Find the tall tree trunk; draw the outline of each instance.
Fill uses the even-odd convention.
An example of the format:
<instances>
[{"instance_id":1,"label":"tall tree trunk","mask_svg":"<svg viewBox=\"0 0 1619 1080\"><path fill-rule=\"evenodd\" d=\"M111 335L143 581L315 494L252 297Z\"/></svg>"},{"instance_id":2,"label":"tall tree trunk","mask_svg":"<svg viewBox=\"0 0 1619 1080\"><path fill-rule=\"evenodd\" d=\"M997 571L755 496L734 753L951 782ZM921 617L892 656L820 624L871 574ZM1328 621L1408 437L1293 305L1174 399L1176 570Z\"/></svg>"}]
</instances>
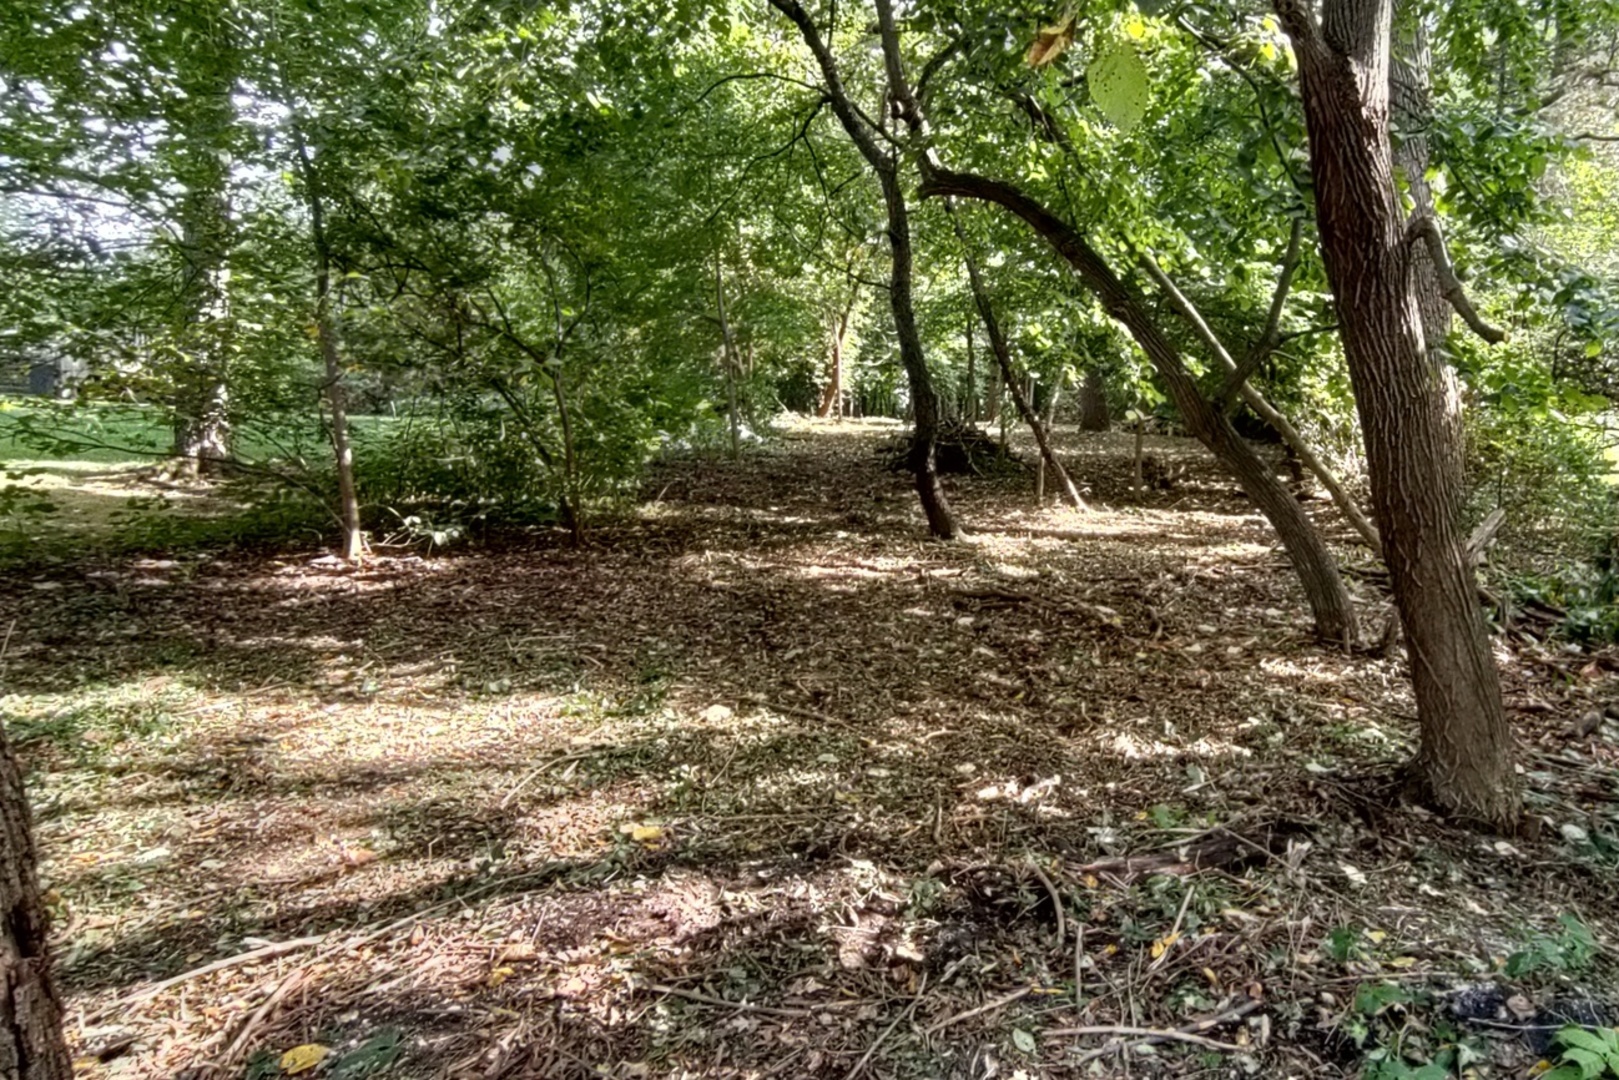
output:
<instances>
[{"instance_id":1,"label":"tall tree trunk","mask_svg":"<svg viewBox=\"0 0 1619 1080\"><path fill-rule=\"evenodd\" d=\"M333 254L325 225L324 200L320 177L314 168L300 135L295 146L310 217L311 234L316 256L316 334L325 372L324 391L331 414L331 438L338 484L339 518L343 530L342 557L351 562L361 558L365 546L353 469L353 458L348 419L338 315L335 310L332 277Z\"/></svg>"},{"instance_id":2,"label":"tall tree trunk","mask_svg":"<svg viewBox=\"0 0 1619 1080\"><path fill-rule=\"evenodd\" d=\"M228 297L229 257L233 239L229 190L230 168L230 136L237 120L232 99L236 70L234 49L224 30L216 26L214 37L181 67L183 97L175 107L174 125L183 133L183 149L177 170L187 189L181 204L182 295L178 333L180 368L176 371L173 404L173 450L180 473L193 477L217 471L230 454L228 359L232 332Z\"/></svg>"},{"instance_id":3,"label":"tall tree trunk","mask_svg":"<svg viewBox=\"0 0 1619 1080\"><path fill-rule=\"evenodd\" d=\"M882 145L843 88L838 67L817 26L797 0L769 0L774 7L795 24L819 65L829 103L852 142L878 178L884 200L891 255L890 298L902 365L909 384L914 433L908 462L932 536L954 540L961 532L942 488L936 464L936 447L939 418L939 402L917 328L913 304L913 262L908 210L899 178L899 159ZM890 89L896 96L909 93L897 84ZM879 20L885 11L879 3Z\"/></svg>"},{"instance_id":4,"label":"tall tree trunk","mask_svg":"<svg viewBox=\"0 0 1619 1080\"><path fill-rule=\"evenodd\" d=\"M1079 391L1080 427L1083 432L1107 432L1112 428L1105 387L1100 372L1094 367L1087 370Z\"/></svg>"},{"instance_id":5,"label":"tall tree trunk","mask_svg":"<svg viewBox=\"0 0 1619 1080\"><path fill-rule=\"evenodd\" d=\"M1297 500L1233 428L1229 420L1205 399L1176 350L1138 297L1123 285L1100 255L1079 232L1011 184L930 167L922 185L923 196L961 196L996 203L1024 220L1066 259L1111 316L1128 329L1156 369L1189 432L1211 451L1275 528L1303 586L1320 638L1348 646L1359 637L1353 607L1331 552Z\"/></svg>"},{"instance_id":6,"label":"tall tree trunk","mask_svg":"<svg viewBox=\"0 0 1619 1080\"><path fill-rule=\"evenodd\" d=\"M832 416L842 419L843 373L843 344L850 314L846 311L831 314L829 329L829 353L827 369L827 379L817 411L817 416L824 418Z\"/></svg>"},{"instance_id":7,"label":"tall tree trunk","mask_svg":"<svg viewBox=\"0 0 1619 1080\"><path fill-rule=\"evenodd\" d=\"M979 419L979 395L976 366L975 335L970 315L966 328L966 358L967 362L966 379L966 419L969 424L976 425Z\"/></svg>"},{"instance_id":8,"label":"tall tree trunk","mask_svg":"<svg viewBox=\"0 0 1619 1080\"><path fill-rule=\"evenodd\" d=\"M1301 0L1273 0L1298 57L1324 261L1335 300L1367 450L1374 507L1408 648L1421 734L1415 774L1430 799L1455 816L1499 827L1511 827L1519 817L1520 793L1513 763L1513 742L1457 514L1461 481L1447 389L1425 350L1420 311L1410 283L1410 250L1423 234L1405 223L1394 179L1389 133L1389 76L1392 0L1325 0L1319 27Z\"/></svg>"},{"instance_id":9,"label":"tall tree trunk","mask_svg":"<svg viewBox=\"0 0 1619 1080\"><path fill-rule=\"evenodd\" d=\"M716 246L714 268L715 296L718 321L721 330L726 379L727 403L729 422L729 455L734 461L740 454L740 419L738 405L737 383L739 363L726 308L720 251Z\"/></svg>"},{"instance_id":10,"label":"tall tree trunk","mask_svg":"<svg viewBox=\"0 0 1619 1080\"><path fill-rule=\"evenodd\" d=\"M62 1036L62 1008L53 983L47 946L48 924L38 885L36 852L32 840L31 817L19 766L3 728L0 724L0 1080L70 1080L73 1070Z\"/></svg>"},{"instance_id":11,"label":"tall tree trunk","mask_svg":"<svg viewBox=\"0 0 1619 1080\"><path fill-rule=\"evenodd\" d=\"M994 356L1019 413L1035 438L1043 463L1049 466L1066 499L1077 510L1089 510L1074 483L1058 458L1050 441L1048 428L1019 384L1020 380L1015 372L1009 348L996 316L968 237L952 202L947 199L946 207L962 249L971 291L985 329Z\"/></svg>"}]
</instances>

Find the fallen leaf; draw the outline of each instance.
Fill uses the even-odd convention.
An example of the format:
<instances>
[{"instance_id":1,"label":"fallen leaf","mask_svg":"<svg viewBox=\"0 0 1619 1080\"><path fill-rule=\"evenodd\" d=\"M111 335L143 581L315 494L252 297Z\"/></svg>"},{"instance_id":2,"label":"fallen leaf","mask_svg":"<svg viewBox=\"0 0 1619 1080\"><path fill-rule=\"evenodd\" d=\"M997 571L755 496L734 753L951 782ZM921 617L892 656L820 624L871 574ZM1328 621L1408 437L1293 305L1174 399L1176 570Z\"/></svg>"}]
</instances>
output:
<instances>
[{"instance_id":1,"label":"fallen leaf","mask_svg":"<svg viewBox=\"0 0 1619 1080\"><path fill-rule=\"evenodd\" d=\"M321 1064L331 1052L330 1048L320 1044L311 1043L293 1047L282 1054L278 1061L278 1066L285 1075L297 1075L311 1070Z\"/></svg>"},{"instance_id":2,"label":"fallen leaf","mask_svg":"<svg viewBox=\"0 0 1619 1080\"><path fill-rule=\"evenodd\" d=\"M1073 14L1069 14L1056 24L1040 28L1034 41L1027 50L1026 61L1029 66L1037 68L1048 65L1060 57L1074 41L1075 21Z\"/></svg>"}]
</instances>

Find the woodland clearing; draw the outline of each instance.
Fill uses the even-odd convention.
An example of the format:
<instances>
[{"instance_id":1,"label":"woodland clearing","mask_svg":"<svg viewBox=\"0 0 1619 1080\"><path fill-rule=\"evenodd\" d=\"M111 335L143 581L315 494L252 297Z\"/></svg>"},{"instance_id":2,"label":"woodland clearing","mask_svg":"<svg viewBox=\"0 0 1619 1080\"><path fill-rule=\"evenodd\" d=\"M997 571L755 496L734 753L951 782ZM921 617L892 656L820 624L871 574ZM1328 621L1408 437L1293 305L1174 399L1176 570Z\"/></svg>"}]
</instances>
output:
<instances>
[{"instance_id":1,"label":"woodland clearing","mask_svg":"<svg viewBox=\"0 0 1619 1080\"><path fill-rule=\"evenodd\" d=\"M1449 825L1400 798L1396 769L1413 751L1416 723L1402 656L1348 655L1312 641L1297 584L1264 521L1191 441L1152 439L1154 454L1188 465L1176 487L1131 500L1129 436L1057 433L1094 510L1034 506L1026 474L951 479L969 540L928 542L906 477L884 469L878 426L804 422L735 462L706 457L664 462L649 474L640 510L570 546L561 535L445 552L383 551L355 568L318 553L42 557L5 580L4 713L30 778L72 1045L83 1077L274 1076L282 1052L309 1043L332 1049L326 1075L702 1077L1387 1076L1437 1060L1487 1076L1524 1076L1562 1021L1612 1025L1619 776L1618 651L1497 636L1495 647L1519 741L1532 829L1509 841ZM1387 604L1368 579L1356 597L1372 617Z\"/></svg>"}]
</instances>

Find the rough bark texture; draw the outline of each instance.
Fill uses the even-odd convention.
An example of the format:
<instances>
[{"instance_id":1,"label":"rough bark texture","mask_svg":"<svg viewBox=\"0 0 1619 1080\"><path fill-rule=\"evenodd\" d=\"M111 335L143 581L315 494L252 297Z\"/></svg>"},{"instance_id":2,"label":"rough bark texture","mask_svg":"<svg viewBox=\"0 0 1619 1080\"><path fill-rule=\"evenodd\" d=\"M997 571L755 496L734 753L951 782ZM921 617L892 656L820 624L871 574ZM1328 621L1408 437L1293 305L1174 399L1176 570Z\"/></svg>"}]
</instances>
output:
<instances>
[{"instance_id":1,"label":"rough bark texture","mask_svg":"<svg viewBox=\"0 0 1619 1080\"><path fill-rule=\"evenodd\" d=\"M1456 511L1461 481L1446 388L1425 350L1417 301L1409 284L1409 239L1394 180L1389 133L1389 76L1392 0L1326 0L1319 28L1300 0L1274 0L1298 56L1325 265L1333 289L1367 450L1375 513L1406 639L1421 729L1416 774L1430 799L1455 816L1505 828L1516 822L1520 803L1510 731Z\"/></svg>"},{"instance_id":2,"label":"rough bark texture","mask_svg":"<svg viewBox=\"0 0 1619 1080\"><path fill-rule=\"evenodd\" d=\"M47 947L47 920L39 891L29 809L19 768L4 730L0 725L0 1080L69 1080L73 1069L61 1034L62 1008L52 982Z\"/></svg>"},{"instance_id":3,"label":"rough bark texture","mask_svg":"<svg viewBox=\"0 0 1619 1080\"><path fill-rule=\"evenodd\" d=\"M774 7L794 23L819 65L829 103L854 145L878 177L884 200L891 253L890 299L900 350L900 359L909 384L914 427L913 447L909 463L931 534L940 539L954 539L961 533L942 488L936 466L936 448L940 406L917 328L912 297L913 260L908 210L899 178L899 159L882 145L843 88L837 64L815 24L796 0L769 0Z\"/></svg>"},{"instance_id":4,"label":"rough bark texture","mask_svg":"<svg viewBox=\"0 0 1619 1080\"><path fill-rule=\"evenodd\" d=\"M1111 418L1108 405L1105 385L1099 372L1094 368L1087 371L1079 389L1080 429L1089 432L1106 432L1111 430Z\"/></svg>"},{"instance_id":5,"label":"rough bark texture","mask_svg":"<svg viewBox=\"0 0 1619 1080\"><path fill-rule=\"evenodd\" d=\"M922 189L924 196L956 195L996 203L1024 220L1070 263L1087 289L1096 295L1110 315L1127 328L1153 364L1190 433L1206 446L1230 472L1276 530L1301 581L1321 639L1350 645L1358 638L1353 608L1334 558L1300 504L1247 443L1233 429L1228 419L1206 400L1175 349L1140 300L1121 283L1102 258L1080 233L1013 185L977 176L929 168Z\"/></svg>"}]
</instances>

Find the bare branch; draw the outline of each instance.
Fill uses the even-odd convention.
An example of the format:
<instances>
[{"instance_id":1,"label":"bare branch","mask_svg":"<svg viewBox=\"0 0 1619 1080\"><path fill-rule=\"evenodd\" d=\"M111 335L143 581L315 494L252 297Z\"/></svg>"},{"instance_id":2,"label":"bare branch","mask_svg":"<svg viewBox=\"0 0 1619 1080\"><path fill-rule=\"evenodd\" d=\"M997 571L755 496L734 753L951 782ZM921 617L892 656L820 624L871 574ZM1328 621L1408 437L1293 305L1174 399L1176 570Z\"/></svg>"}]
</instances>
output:
<instances>
[{"instance_id":1,"label":"bare branch","mask_svg":"<svg viewBox=\"0 0 1619 1080\"><path fill-rule=\"evenodd\" d=\"M1279 329L1280 320L1300 259L1303 224L1302 218L1293 218L1288 247L1283 259L1281 270L1267 317L1265 327L1258 340L1240 364L1233 369L1215 399L1216 408L1222 408L1233 399L1241 387L1270 355L1281 341Z\"/></svg>"},{"instance_id":2,"label":"bare branch","mask_svg":"<svg viewBox=\"0 0 1619 1080\"><path fill-rule=\"evenodd\" d=\"M1470 301L1450 259L1437 218L1430 214L1423 214L1411 219L1406 230L1406 248L1421 238L1425 242L1439 281L1441 292L1467 325L1482 339L1495 345L1506 340L1505 332L1485 322Z\"/></svg>"}]
</instances>

